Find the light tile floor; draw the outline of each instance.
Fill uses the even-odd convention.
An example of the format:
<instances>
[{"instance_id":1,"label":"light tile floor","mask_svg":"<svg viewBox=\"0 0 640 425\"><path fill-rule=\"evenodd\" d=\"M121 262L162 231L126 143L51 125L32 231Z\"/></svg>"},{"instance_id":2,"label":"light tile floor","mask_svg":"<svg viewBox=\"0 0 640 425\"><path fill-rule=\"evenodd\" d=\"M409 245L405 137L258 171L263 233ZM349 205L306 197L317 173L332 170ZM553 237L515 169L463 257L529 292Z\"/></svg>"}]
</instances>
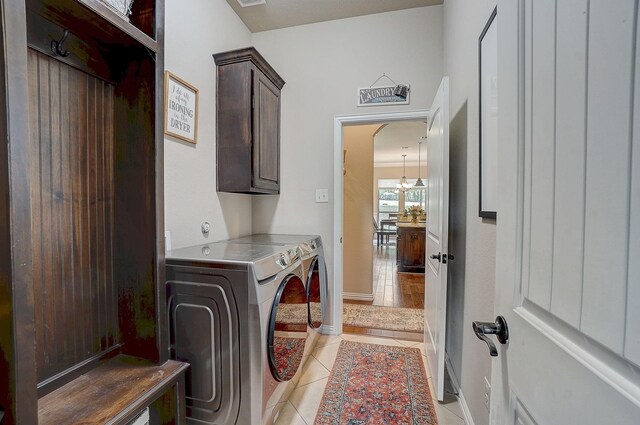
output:
<instances>
[{"instance_id":1,"label":"light tile floor","mask_svg":"<svg viewBox=\"0 0 640 425\"><path fill-rule=\"evenodd\" d=\"M421 350L432 396L434 394L424 344L419 342L351 334L343 334L339 336L323 335L319 339L311 358L307 362L304 367L303 372L297 387L293 392L280 413L276 425L312 425L319 407L330 372L337 356L339 344L342 340L347 340L385 345L415 347ZM456 397L450 395L443 404L434 399L435 409L439 425L465 425L461 408Z\"/></svg>"}]
</instances>

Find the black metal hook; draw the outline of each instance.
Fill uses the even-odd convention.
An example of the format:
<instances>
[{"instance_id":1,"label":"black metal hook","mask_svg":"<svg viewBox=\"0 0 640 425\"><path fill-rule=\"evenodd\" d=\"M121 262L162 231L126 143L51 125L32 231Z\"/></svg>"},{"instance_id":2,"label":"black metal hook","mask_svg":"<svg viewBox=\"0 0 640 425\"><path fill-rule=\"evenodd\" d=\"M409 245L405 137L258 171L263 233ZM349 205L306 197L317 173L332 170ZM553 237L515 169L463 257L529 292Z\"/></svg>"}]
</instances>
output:
<instances>
[{"instance_id":1,"label":"black metal hook","mask_svg":"<svg viewBox=\"0 0 640 425\"><path fill-rule=\"evenodd\" d=\"M68 36L69 35L69 31L65 29L62 36L60 40L56 41L57 40L53 40L51 43L51 50L55 56L68 57L71 53L63 48L63 44Z\"/></svg>"}]
</instances>

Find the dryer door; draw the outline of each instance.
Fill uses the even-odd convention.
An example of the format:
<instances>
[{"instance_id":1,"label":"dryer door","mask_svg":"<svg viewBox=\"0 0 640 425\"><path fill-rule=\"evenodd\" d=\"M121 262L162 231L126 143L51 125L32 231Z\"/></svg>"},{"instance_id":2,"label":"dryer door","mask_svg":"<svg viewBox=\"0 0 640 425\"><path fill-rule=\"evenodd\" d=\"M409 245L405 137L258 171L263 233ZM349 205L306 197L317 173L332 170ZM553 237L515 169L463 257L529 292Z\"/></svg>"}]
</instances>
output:
<instances>
[{"instance_id":1,"label":"dryer door","mask_svg":"<svg viewBox=\"0 0 640 425\"><path fill-rule=\"evenodd\" d=\"M319 256L315 256L311 262L308 269L307 278L308 317L309 326L313 329L317 329L321 327L325 313L326 304L327 278L327 274L326 265L323 257Z\"/></svg>"},{"instance_id":2,"label":"dryer door","mask_svg":"<svg viewBox=\"0 0 640 425\"><path fill-rule=\"evenodd\" d=\"M278 381L287 381L293 378L299 367L302 359L308 334L307 329L308 312L306 291L302 280L297 275L288 275L280 285L275 297L269 321L267 345L269 365L273 377Z\"/></svg>"}]
</instances>

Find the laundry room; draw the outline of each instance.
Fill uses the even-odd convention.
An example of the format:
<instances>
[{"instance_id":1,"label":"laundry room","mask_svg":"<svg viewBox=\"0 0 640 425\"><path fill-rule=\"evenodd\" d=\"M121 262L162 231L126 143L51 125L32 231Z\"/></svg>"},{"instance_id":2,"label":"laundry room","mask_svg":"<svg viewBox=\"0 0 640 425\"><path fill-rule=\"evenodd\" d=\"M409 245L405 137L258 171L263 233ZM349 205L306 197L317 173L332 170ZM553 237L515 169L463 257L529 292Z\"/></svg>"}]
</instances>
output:
<instances>
[{"instance_id":1,"label":"laundry room","mask_svg":"<svg viewBox=\"0 0 640 425\"><path fill-rule=\"evenodd\" d=\"M22 264L11 277L13 295L0 297L14 327L2 341L6 374L0 397L1 423L73 423L69 415L85 423L181 423L240 424L303 423L362 412L330 411L333 381L361 369L337 370L340 358L373 349L381 356L401 356L413 365L392 388L418 407L410 412L395 412L390 404L366 413L374 424L381 415L409 415L415 423L462 423L464 414L458 400L431 386L424 335L381 334L374 330L343 334L341 226L343 156L340 135L344 124L335 117L381 114L391 121L427 115L443 77L443 4L436 0L413 0L397 6L388 1L366 9L326 7L320 14L298 5L296 13L273 12L273 20L251 14L236 0L28 0L24 2L2 2L6 68L7 106L13 113L5 123L9 140L29 140L5 153L4 172L16 186L2 185L11 198L9 217L23 210L22 220L12 220L7 240L32 241L12 245L13 264ZM81 394L109 394L90 403ZM140 381L138 390L123 384L128 379ZM264 12L261 1L253 11Z\"/></svg>"},{"instance_id":2,"label":"laundry room","mask_svg":"<svg viewBox=\"0 0 640 425\"><path fill-rule=\"evenodd\" d=\"M0 0L0 302L0 425L151 424L265 425L386 424L440 425L637 423L640 412L640 270L632 260L640 254L639 55L639 1L479 0ZM617 252L604 269L602 252Z\"/></svg>"}]
</instances>

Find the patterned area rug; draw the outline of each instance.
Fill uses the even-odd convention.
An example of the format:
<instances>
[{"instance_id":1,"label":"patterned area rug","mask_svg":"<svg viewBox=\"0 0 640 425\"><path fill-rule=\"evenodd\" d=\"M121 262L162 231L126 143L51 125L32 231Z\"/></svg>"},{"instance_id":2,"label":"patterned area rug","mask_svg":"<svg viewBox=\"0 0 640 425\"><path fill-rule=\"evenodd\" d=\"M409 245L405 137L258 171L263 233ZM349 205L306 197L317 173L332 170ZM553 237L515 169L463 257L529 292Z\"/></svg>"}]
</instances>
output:
<instances>
[{"instance_id":1,"label":"patterned area rug","mask_svg":"<svg viewBox=\"0 0 640 425\"><path fill-rule=\"evenodd\" d=\"M390 424L437 425L437 420L420 351L416 348L384 346L375 344L366 344L342 340L336 361L330 375L314 425L365 425Z\"/></svg>"},{"instance_id":2,"label":"patterned area rug","mask_svg":"<svg viewBox=\"0 0 640 425\"><path fill-rule=\"evenodd\" d=\"M344 303L343 325L358 327L413 332L424 332L424 309L386 307Z\"/></svg>"},{"instance_id":3,"label":"patterned area rug","mask_svg":"<svg viewBox=\"0 0 640 425\"><path fill-rule=\"evenodd\" d=\"M279 304L276 314L276 322L279 323L291 324L306 323L308 319L308 310L307 304L283 304ZM318 317L322 315L321 308L319 303L311 303L309 307L312 317Z\"/></svg>"},{"instance_id":4,"label":"patterned area rug","mask_svg":"<svg viewBox=\"0 0 640 425\"><path fill-rule=\"evenodd\" d=\"M274 339L274 355L279 376L284 380L292 379L296 372L301 362L303 356L305 345L305 339L280 337L276 336Z\"/></svg>"}]
</instances>

